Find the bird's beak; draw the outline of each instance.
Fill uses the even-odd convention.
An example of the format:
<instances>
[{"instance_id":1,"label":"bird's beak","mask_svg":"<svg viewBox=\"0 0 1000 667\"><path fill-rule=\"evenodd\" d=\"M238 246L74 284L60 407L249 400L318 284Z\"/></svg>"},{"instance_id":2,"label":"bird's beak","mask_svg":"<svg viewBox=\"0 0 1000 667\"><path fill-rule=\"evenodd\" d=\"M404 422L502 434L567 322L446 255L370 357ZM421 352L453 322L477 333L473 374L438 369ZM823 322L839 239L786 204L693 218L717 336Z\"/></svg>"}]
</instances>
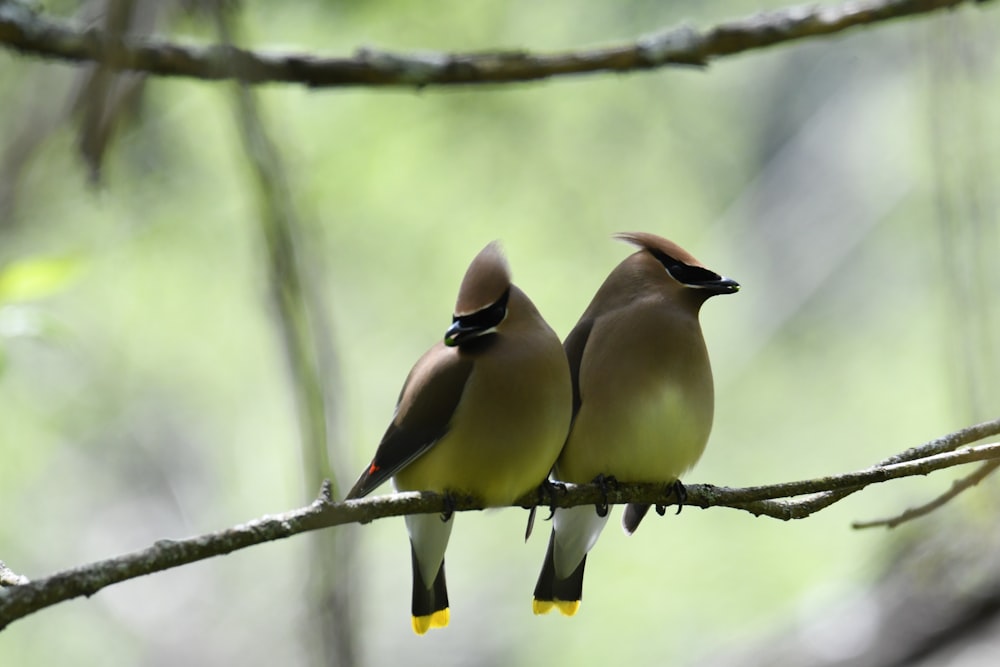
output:
<instances>
[{"instance_id":1,"label":"bird's beak","mask_svg":"<svg viewBox=\"0 0 1000 667\"><path fill-rule=\"evenodd\" d=\"M715 294L732 294L740 290L740 284L734 280L723 276L721 276L718 280L702 283L698 285L699 288L707 290Z\"/></svg>"},{"instance_id":2,"label":"bird's beak","mask_svg":"<svg viewBox=\"0 0 1000 667\"><path fill-rule=\"evenodd\" d=\"M468 340L476 337L484 333L481 327L464 325L460 319L453 322L446 332L444 338L444 342L446 346L455 347Z\"/></svg>"}]
</instances>

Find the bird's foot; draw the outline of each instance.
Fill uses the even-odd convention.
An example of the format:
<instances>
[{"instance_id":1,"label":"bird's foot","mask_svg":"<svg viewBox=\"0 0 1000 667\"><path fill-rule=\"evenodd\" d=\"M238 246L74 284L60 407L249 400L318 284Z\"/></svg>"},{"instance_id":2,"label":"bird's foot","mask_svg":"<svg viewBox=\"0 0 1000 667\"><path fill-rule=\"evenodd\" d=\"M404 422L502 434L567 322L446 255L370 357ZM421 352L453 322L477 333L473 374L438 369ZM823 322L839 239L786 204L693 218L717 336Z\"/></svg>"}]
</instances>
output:
<instances>
[{"instance_id":1,"label":"bird's foot","mask_svg":"<svg viewBox=\"0 0 1000 667\"><path fill-rule=\"evenodd\" d=\"M566 491L566 485L546 478L537 489L537 505L533 507L529 508L529 514L525 534L525 542L529 539L532 532L537 511L537 506L547 505L550 513L545 519L547 521L552 519L556 508L555 506L557 494L561 495L565 495Z\"/></svg>"},{"instance_id":2,"label":"bird's foot","mask_svg":"<svg viewBox=\"0 0 1000 667\"><path fill-rule=\"evenodd\" d=\"M444 510L440 516L442 522L448 522L452 517L455 511L456 505L456 497L450 492L444 492Z\"/></svg>"},{"instance_id":3,"label":"bird's foot","mask_svg":"<svg viewBox=\"0 0 1000 667\"><path fill-rule=\"evenodd\" d=\"M609 490L617 490L618 486L618 481L614 476L601 473L593 481L600 489L602 497L602 501L595 506L596 511L598 516L603 518L608 515L609 509L608 494Z\"/></svg>"},{"instance_id":4,"label":"bird's foot","mask_svg":"<svg viewBox=\"0 0 1000 667\"><path fill-rule=\"evenodd\" d=\"M565 495L567 491L565 484L548 479L545 479L538 488L539 505L547 505L549 509L549 514L545 520L547 521L553 518L556 507L556 503L557 495Z\"/></svg>"},{"instance_id":5,"label":"bird's foot","mask_svg":"<svg viewBox=\"0 0 1000 667\"><path fill-rule=\"evenodd\" d=\"M668 485L666 492L668 497L672 495L676 497L677 501L677 509L674 515L679 515L688 496L686 488L679 479ZM655 508L658 515L664 516L666 509L665 505L656 504Z\"/></svg>"}]
</instances>

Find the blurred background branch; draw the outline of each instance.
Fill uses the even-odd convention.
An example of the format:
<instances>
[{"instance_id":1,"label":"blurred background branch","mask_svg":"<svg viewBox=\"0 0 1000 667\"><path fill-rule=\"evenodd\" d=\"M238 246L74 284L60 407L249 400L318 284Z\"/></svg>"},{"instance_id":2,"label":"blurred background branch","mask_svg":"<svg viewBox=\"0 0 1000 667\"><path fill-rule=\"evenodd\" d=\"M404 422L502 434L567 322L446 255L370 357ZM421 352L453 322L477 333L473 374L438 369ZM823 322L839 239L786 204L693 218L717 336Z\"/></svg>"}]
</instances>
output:
<instances>
[{"instance_id":1,"label":"blurred background branch","mask_svg":"<svg viewBox=\"0 0 1000 667\"><path fill-rule=\"evenodd\" d=\"M687 25L651 33L626 44L558 53L534 53L526 51L461 53L429 52L410 54L362 48L351 58L327 58L308 53L274 53L247 51L226 44L221 47L190 46L150 39L127 39L109 27L104 30L84 29L70 23L42 16L21 0L0 1L0 42L10 48L41 57L73 61L96 61L109 68L212 80L237 78L247 83L286 82L318 87L368 86L399 86L417 88L433 85L490 84L532 81L558 76L600 72L622 72L652 69L672 65L706 65L712 59L791 41L833 34L856 27L955 7L973 0L870 0L845 2L827 6L795 7L758 14L701 31Z\"/></svg>"},{"instance_id":2,"label":"blurred background branch","mask_svg":"<svg viewBox=\"0 0 1000 667\"><path fill-rule=\"evenodd\" d=\"M308 506L278 515L264 517L233 528L182 540L161 540L148 549L90 564L0 591L0 629L33 612L76 597L92 595L108 585L298 534L350 523L366 523L383 518L408 514L482 510L476 499L464 497L447 498L433 493L406 493L338 503L332 502L332 486L326 481L318 498ZM909 476L919 475L967 463L1000 457L1000 444L981 445L953 452L936 452L944 441L956 447L1000 432L1000 418L959 431L893 457L894 462L857 472L816 479L739 489L696 484L686 486L687 495L679 504L701 507L728 507L783 520L801 519L867 486ZM678 504L672 485L644 484L615 484L607 485L566 485L565 492L555 491L550 502L555 507L643 502L665 506ZM824 504L776 500L817 493L829 494ZM518 506L533 507L540 503L540 497L531 494L519 500ZM351 565L330 560L335 568L351 576ZM338 647L339 659L350 659L344 647ZM919 457L918 452L935 452Z\"/></svg>"},{"instance_id":3,"label":"blurred background branch","mask_svg":"<svg viewBox=\"0 0 1000 667\"><path fill-rule=\"evenodd\" d=\"M301 223L280 150L265 125L256 95L239 75L232 94L235 114L254 182L252 189L258 196L260 231L266 250L269 292L275 320L289 370L289 387L294 396L300 433L300 450L305 486L310 492L329 480L331 494L338 497L338 475L347 466L346 449L330 441L338 430L336 393L339 371L333 347L334 338L324 307L325 299L320 293L323 283L315 255L308 250L317 244L303 241L309 229ZM351 667L356 663L355 632L352 622L353 565L356 535L352 530L321 532L311 536L306 594L311 610L306 614L308 639L318 648L310 653L317 665ZM239 18L221 1L213 10L221 43L231 48L238 42L234 35ZM241 63L234 59L233 65L239 73Z\"/></svg>"}]
</instances>

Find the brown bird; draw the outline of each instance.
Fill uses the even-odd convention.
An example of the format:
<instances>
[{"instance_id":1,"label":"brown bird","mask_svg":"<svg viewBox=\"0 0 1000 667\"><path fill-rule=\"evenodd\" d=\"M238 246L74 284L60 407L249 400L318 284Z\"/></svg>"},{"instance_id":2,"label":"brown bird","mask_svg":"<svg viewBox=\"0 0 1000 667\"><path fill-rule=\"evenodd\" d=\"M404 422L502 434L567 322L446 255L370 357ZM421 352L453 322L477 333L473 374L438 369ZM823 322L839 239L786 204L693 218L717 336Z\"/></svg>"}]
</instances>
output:
<instances>
[{"instance_id":1,"label":"brown bird","mask_svg":"<svg viewBox=\"0 0 1000 667\"><path fill-rule=\"evenodd\" d=\"M507 505L544 482L565 441L570 421L572 394L567 361L558 338L526 295L512 283L507 263L495 241L484 248L471 263L461 284L452 323L444 337L418 360L403 385L394 415L373 459L346 498L362 498L392 476L398 491L422 490L477 497L487 506ZM449 624L449 609L443 560L452 526L451 515L422 514L404 517L410 537L413 574L412 625L417 634Z\"/></svg>"},{"instance_id":2,"label":"brown bird","mask_svg":"<svg viewBox=\"0 0 1000 667\"><path fill-rule=\"evenodd\" d=\"M739 284L711 271L675 243L650 233L625 233L616 236L641 248L612 270L564 343L573 382L573 419L570 434L553 472L554 479L577 484L612 479L623 482L675 482L698 461L705 447L712 425L714 405L713 377L698 317L702 304L713 295L736 293ZM533 610L538 615L557 607L565 615L574 615L579 608L586 557L607 521L608 514L588 506L555 510L547 554L534 593ZM631 535L650 506L629 504L623 516L623 528Z\"/></svg>"}]
</instances>

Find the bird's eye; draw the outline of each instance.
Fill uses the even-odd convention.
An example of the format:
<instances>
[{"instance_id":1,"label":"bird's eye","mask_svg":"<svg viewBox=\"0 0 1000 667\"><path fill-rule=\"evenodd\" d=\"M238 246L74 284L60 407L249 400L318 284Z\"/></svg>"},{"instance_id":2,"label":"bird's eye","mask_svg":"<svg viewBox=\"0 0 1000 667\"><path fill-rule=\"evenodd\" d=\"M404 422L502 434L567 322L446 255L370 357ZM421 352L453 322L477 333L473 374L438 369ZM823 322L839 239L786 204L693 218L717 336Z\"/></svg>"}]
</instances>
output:
<instances>
[{"instance_id":1,"label":"bird's eye","mask_svg":"<svg viewBox=\"0 0 1000 667\"><path fill-rule=\"evenodd\" d=\"M714 272L703 267L688 265L659 250L650 248L650 251L674 279L686 285L697 285L719 281L723 278Z\"/></svg>"},{"instance_id":2,"label":"bird's eye","mask_svg":"<svg viewBox=\"0 0 1000 667\"><path fill-rule=\"evenodd\" d=\"M471 329L482 330L490 329L499 325L506 318L507 304L509 299L510 291L508 288L504 293L496 302L485 308L467 315L457 316L453 316L453 322L460 322L463 327Z\"/></svg>"},{"instance_id":3,"label":"bird's eye","mask_svg":"<svg viewBox=\"0 0 1000 667\"><path fill-rule=\"evenodd\" d=\"M710 282L715 282L721 280L721 276L705 268L678 263L667 269L675 279L685 284L693 285Z\"/></svg>"}]
</instances>

